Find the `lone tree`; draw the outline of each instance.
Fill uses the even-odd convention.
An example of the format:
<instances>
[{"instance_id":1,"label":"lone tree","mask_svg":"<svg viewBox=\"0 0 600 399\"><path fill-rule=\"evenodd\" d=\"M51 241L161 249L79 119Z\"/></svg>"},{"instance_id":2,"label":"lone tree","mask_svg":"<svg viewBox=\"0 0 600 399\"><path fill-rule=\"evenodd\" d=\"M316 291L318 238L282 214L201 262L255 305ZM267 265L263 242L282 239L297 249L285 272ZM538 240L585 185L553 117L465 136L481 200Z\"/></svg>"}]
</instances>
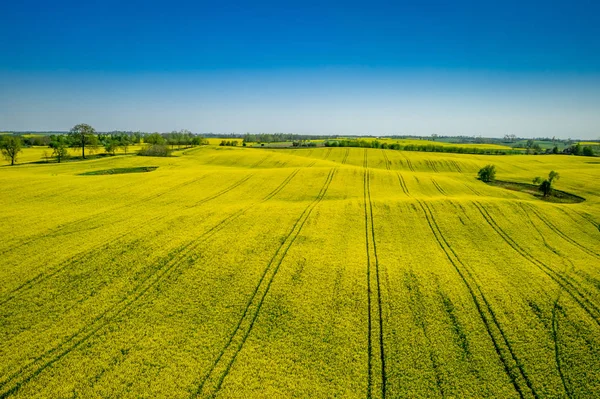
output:
<instances>
[{"instance_id":1,"label":"lone tree","mask_svg":"<svg viewBox=\"0 0 600 399\"><path fill-rule=\"evenodd\" d=\"M14 165L17 160L17 156L20 151L21 153L21 141L20 137L16 136L4 136L0 138L0 149L3 155L6 160L11 162L11 166Z\"/></svg>"},{"instance_id":2,"label":"lone tree","mask_svg":"<svg viewBox=\"0 0 600 399\"><path fill-rule=\"evenodd\" d=\"M85 159L85 145L93 146L96 142L94 134L95 134L95 129L89 125L85 124L78 124L73 127L70 131L69 135L73 146L82 149L82 158Z\"/></svg>"},{"instance_id":3,"label":"lone tree","mask_svg":"<svg viewBox=\"0 0 600 399\"><path fill-rule=\"evenodd\" d=\"M478 171L478 178L484 182L490 182L494 181L496 172L495 166L490 164L491 165L487 165Z\"/></svg>"},{"instance_id":4,"label":"lone tree","mask_svg":"<svg viewBox=\"0 0 600 399\"><path fill-rule=\"evenodd\" d=\"M554 181L559 179L559 173L554 171L551 171L548 176L548 179L543 179L540 177L536 177L533 181L534 184L539 184L539 190L543 192L543 196L546 197L552 193L552 185Z\"/></svg>"}]
</instances>

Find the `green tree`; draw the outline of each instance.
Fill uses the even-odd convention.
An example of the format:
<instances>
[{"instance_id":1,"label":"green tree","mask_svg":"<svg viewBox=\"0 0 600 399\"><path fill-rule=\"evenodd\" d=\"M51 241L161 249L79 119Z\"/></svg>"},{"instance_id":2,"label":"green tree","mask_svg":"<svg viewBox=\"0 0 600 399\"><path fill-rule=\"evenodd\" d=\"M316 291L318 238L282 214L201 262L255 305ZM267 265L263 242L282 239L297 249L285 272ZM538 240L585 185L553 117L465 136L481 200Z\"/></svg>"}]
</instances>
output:
<instances>
[{"instance_id":1,"label":"green tree","mask_svg":"<svg viewBox=\"0 0 600 399\"><path fill-rule=\"evenodd\" d=\"M553 188L553 182L560 178L559 173L552 170L549 174L547 179L542 179L541 177L537 177L533 179L533 184L539 184L539 190L542 191L544 197L551 195Z\"/></svg>"},{"instance_id":2,"label":"green tree","mask_svg":"<svg viewBox=\"0 0 600 399\"><path fill-rule=\"evenodd\" d=\"M85 124L78 124L73 127L70 131L69 135L73 146L82 149L82 158L85 159L85 149L86 145L94 148L97 144L97 140L95 136L95 130L92 126Z\"/></svg>"},{"instance_id":3,"label":"green tree","mask_svg":"<svg viewBox=\"0 0 600 399\"><path fill-rule=\"evenodd\" d=\"M0 139L0 150L2 154L6 160L11 162L11 166L14 165L17 160L18 153L21 152L21 138L17 136L2 136Z\"/></svg>"},{"instance_id":4,"label":"green tree","mask_svg":"<svg viewBox=\"0 0 600 399\"><path fill-rule=\"evenodd\" d=\"M56 158L57 162L60 163L62 159L69 157L68 150L68 142L66 137L62 135L57 135L55 136L51 136L50 140L49 147L53 149L52 156Z\"/></svg>"},{"instance_id":5,"label":"green tree","mask_svg":"<svg viewBox=\"0 0 600 399\"><path fill-rule=\"evenodd\" d=\"M164 137L159 133L153 133L143 138L145 143L153 145L162 145L166 142L165 141Z\"/></svg>"},{"instance_id":6,"label":"green tree","mask_svg":"<svg viewBox=\"0 0 600 399\"><path fill-rule=\"evenodd\" d=\"M118 149L119 143L116 139L112 138L109 139L104 142L104 147L106 152L112 154L114 157L117 147Z\"/></svg>"},{"instance_id":7,"label":"green tree","mask_svg":"<svg viewBox=\"0 0 600 399\"><path fill-rule=\"evenodd\" d=\"M582 154L585 156L594 156L594 153L592 147L588 146L584 146L586 147L583 147Z\"/></svg>"},{"instance_id":8,"label":"green tree","mask_svg":"<svg viewBox=\"0 0 600 399\"><path fill-rule=\"evenodd\" d=\"M490 164L491 165L486 165L486 166L479 170L478 175L479 179L485 182L490 182L495 180L495 176L496 172L495 166Z\"/></svg>"},{"instance_id":9,"label":"green tree","mask_svg":"<svg viewBox=\"0 0 600 399\"><path fill-rule=\"evenodd\" d=\"M582 148L579 142L571 147L571 153L574 155L582 155Z\"/></svg>"},{"instance_id":10,"label":"green tree","mask_svg":"<svg viewBox=\"0 0 600 399\"><path fill-rule=\"evenodd\" d=\"M123 149L125 154L127 154L128 149L130 144L131 144L131 138L127 135L124 134L120 136L119 141L119 146Z\"/></svg>"}]
</instances>

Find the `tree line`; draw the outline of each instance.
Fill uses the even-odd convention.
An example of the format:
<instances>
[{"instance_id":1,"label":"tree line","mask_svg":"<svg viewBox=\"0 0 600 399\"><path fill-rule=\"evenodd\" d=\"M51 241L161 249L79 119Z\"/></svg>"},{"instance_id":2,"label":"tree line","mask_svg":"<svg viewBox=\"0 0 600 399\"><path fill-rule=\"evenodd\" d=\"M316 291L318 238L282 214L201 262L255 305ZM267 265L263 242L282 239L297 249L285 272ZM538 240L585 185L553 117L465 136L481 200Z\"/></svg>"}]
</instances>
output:
<instances>
[{"instance_id":1,"label":"tree line","mask_svg":"<svg viewBox=\"0 0 600 399\"><path fill-rule=\"evenodd\" d=\"M313 140L317 140L337 138L339 136L323 135L304 135L285 133L277 133L269 134L265 133L253 134L248 133L243 136L243 143L266 143L281 142L294 141Z\"/></svg>"},{"instance_id":2,"label":"tree line","mask_svg":"<svg viewBox=\"0 0 600 399\"><path fill-rule=\"evenodd\" d=\"M86 154L91 155L102 149L108 154L115 155L116 151L121 149L127 154L130 146L146 142L149 146L139 151L139 155L168 156L175 147L179 149L208 144L208 140L187 130L175 131L168 133L157 133L147 134L139 132L125 132L97 133L93 127L87 124L77 124L66 134L55 134L43 136L22 137L18 135L0 135L0 150L5 159L13 165L16 163L23 146L47 146L51 151L44 154L46 161L51 157L60 162L69 157L69 148L81 149L81 158L86 160Z\"/></svg>"},{"instance_id":3,"label":"tree line","mask_svg":"<svg viewBox=\"0 0 600 399\"><path fill-rule=\"evenodd\" d=\"M445 145L425 144L405 144L381 142L377 140L347 139L340 140L329 140L324 142L325 147L350 147L375 148L410 151L435 152L455 153L474 154L501 155L514 154L522 154L518 151L502 149L484 148Z\"/></svg>"}]
</instances>

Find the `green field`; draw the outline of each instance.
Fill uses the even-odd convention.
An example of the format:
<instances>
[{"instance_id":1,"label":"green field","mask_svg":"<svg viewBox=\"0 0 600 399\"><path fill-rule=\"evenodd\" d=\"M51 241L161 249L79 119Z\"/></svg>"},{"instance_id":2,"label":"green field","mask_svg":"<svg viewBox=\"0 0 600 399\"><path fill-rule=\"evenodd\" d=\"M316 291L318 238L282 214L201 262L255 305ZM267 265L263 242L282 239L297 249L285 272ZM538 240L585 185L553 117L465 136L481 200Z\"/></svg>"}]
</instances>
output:
<instances>
[{"instance_id":1,"label":"green field","mask_svg":"<svg viewBox=\"0 0 600 399\"><path fill-rule=\"evenodd\" d=\"M208 146L182 151L173 157L116 156L54 164L29 164L0 167L0 260L0 398L72 398L319 397L592 398L600 396L600 164L594 158L561 156L490 156L348 148L268 149ZM550 204L528 194L491 186L476 180L477 170L490 162L496 166L498 179L528 183L554 169L562 175L555 188L587 198L579 204ZM143 169L151 166L159 168L143 173L80 175L88 172Z\"/></svg>"}]
</instances>

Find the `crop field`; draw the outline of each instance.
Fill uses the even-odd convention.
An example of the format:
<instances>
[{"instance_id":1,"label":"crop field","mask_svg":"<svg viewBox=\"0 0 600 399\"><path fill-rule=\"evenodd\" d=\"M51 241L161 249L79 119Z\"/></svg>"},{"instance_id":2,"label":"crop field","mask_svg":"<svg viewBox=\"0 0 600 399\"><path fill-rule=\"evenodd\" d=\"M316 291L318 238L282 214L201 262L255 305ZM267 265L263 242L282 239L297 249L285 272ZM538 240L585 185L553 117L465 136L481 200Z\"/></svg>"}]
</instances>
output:
<instances>
[{"instance_id":1,"label":"crop field","mask_svg":"<svg viewBox=\"0 0 600 399\"><path fill-rule=\"evenodd\" d=\"M547 156L493 156L344 148L269 149L208 146L177 152L177 156L161 158L124 155L53 164L0 166L0 398L186 398L309 397L394 398L399 397L598 398L600 391L600 166L592 157ZM554 169L561 175L555 187L586 198L578 204L548 203L526 193L490 186L476 179L478 169L490 163L496 166L498 179L528 183Z\"/></svg>"}]
</instances>

